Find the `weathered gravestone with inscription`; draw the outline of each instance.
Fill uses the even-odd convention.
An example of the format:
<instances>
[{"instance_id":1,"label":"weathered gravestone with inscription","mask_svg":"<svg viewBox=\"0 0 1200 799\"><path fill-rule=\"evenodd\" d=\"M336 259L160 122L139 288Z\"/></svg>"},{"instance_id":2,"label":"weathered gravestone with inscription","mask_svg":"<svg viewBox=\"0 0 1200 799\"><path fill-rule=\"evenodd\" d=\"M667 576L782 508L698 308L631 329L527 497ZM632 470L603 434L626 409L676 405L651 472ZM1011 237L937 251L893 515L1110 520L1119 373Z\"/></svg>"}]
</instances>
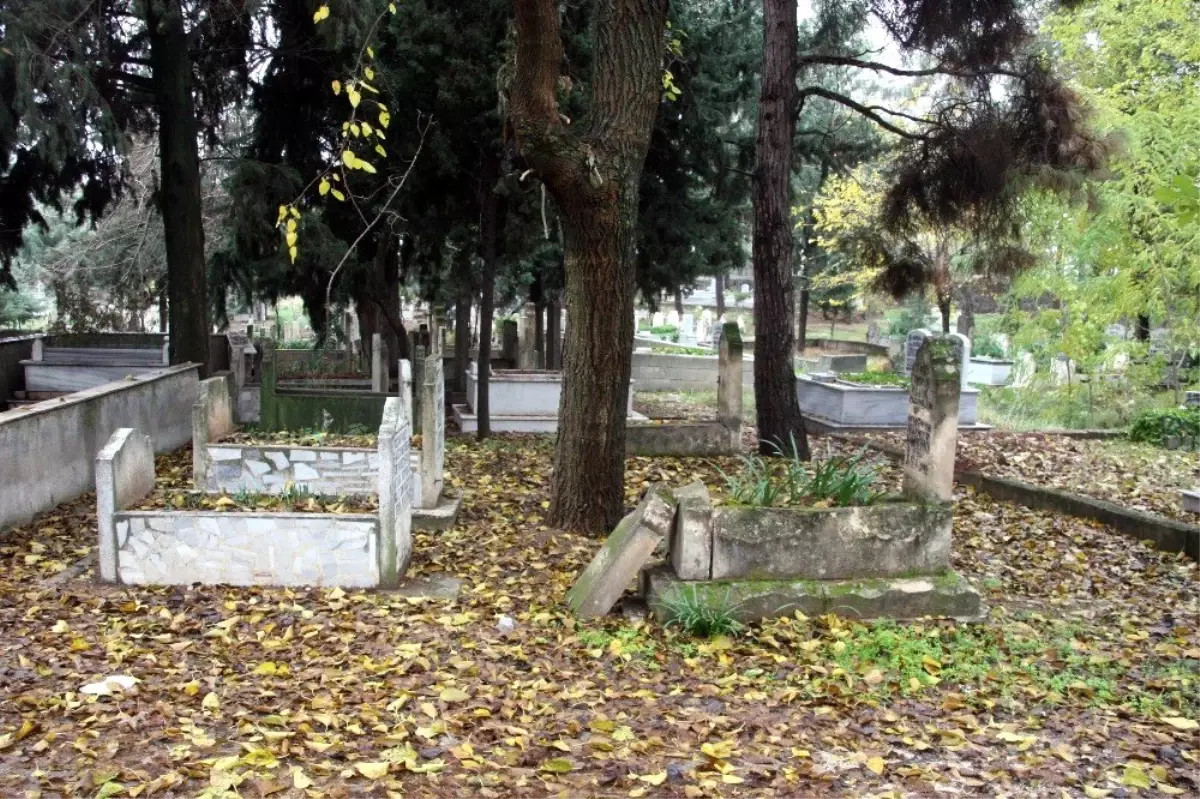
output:
<instances>
[{"instance_id":1,"label":"weathered gravestone with inscription","mask_svg":"<svg viewBox=\"0 0 1200 799\"><path fill-rule=\"evenodd\" d=\"M912 366L904 472L903 492L908 498L929 502L949 502L952 498L962 364L961 351L951 337L929 337L917 353Z\"/></svg>"},{"instance_id":2,"label":"weathered gravestone with inscription","mask_svg":"<svg viewBox=\"0 0 1200 799\"><path fill-rule=\"evenodd\" d=\"M922 329L916 329L909 332L905 340L905 358L904 375L910 375L912 371L913 363L919 350L924 342L930 337L929 331Z\"/></svg>"},{"instance_id":3,"label":"weathered gravestone with inscription","mask_svg":"<svg viewBox=\"0 0 1200 799\"><path fill-rule=\"evenodd\" d=\"M444 473L445 421L443 363L440 353L436 352L426 360L421 408L423 415L422 427L421 470L421 485L422 505L427 508L437 507L443 488Z\"/></svg>"}]
</instances>

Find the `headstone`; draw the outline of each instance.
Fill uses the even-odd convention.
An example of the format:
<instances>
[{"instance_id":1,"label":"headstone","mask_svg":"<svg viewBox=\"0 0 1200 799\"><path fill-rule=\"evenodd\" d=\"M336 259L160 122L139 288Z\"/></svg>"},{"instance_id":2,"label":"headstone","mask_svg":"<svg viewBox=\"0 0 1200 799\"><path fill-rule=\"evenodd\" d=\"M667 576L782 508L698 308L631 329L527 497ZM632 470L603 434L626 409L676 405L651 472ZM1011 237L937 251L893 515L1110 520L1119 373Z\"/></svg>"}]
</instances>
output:
<instances>
[{"instance_id":1,"label":"headstone","mask_svg":"<svg viewBox=\"0 0 1200 799\"><path fill-rule=\"evenodd\" d=\"M680 323L680 315L677 310L670 310L667 315L667 324L678 327Z\"/></svg>"},{"instance_id":2,"label":"headstone","mask_svg":"<svg viewBox=\"0 0 1200 799\"><path fill-rule=\"evenodd\" d=\"M1184 406L1189 407L1200 408L1200 391L1184 391Z\"/></svg>"},{"instance_id":3,"label":"headstone","mask_svg":"<svg viewBox=\"0 0 1200 799\"><path fill-rule=\"evenodd\" d=\"M1127 335L1126 327L1121 324L1111 324L1106 327L1105 334L1106 336L1120 340L1124 340Z\"/></svg>"},{"instance_id":4,"label":"headstone","mask_svg":"<svg viewBox=\"0 0 1200 799\"><path fill-rule=\"evenodd\" d=\"M718 360L718 422L731 431L732 441L735 448L740 448L743 407L743 344L740 330L735 324L727 323L721 339Z\"/></svg>"},{"instance_id":5,"label":"headstone","mask_svg":"<svg viewBox=\"0 0 1200 799\"><path fill-rule=\"evenodd\" d=\"M725 324L724 322L720 322L715 325L713 330L712 347L719 352Z\"/></svg>"},{"instance_id":6,"label":"headstone","mask_svg":"<svg viewBox=\"0 0 1200 799\"><path fill-rule=\"evenodd\" d=\"M423 399L423 392L421 388L424 382L424 371L426 364L426 347L419 345L413 349L413 383L417 390L413 396L413 406L410 421L414 434L422 432L423 411L422 407Z\"/></svg>"},{"instance_id":7,"label":"headstone","mask_svg":"<svg viewBox=\"0 0 1200 799\"><path fill-rule=\"evenodd\" d=\"M161 364L165 366L170 365L170 357L169 340L165 340L161 349Z\"/></svg>"},{"instance_id":8,"label":"headstone","mask_svg":"<svg viewBox=\"0 0 1200 799\"><path fill-rule=\"evenodd\" d=\"M1198 485L1192 490L1181 490L1181 499L1183 510L1190 513L1200 514L1200 485Z\"/></svg>"},{"instance_id":9,"label":"headstone","mask_svg":"<svg viewBox=\"0 0 1200 799\"><path fill-rule=\"evenodd\" d=\"M383 336L379 333L373 333L372 338L372 391L376 393L387 393L388 385L386 364L383 351Z\"/></svg>"},{"instance_id":10,"label":"headstone","mask_svg":"<svg viewBox=\"0 0 1200 799\"><path fill-rule=\"evenodd\" d=\"M399 397L389 397L385 402L382 422L378 432L379 479L379 544L377 553L380 588L395 588L406 571L411 560L412 550L412 495L411 430L408 420L403 417L403 410Z\"/></svg>"},{"instance_id":11,"label":"headstone","mask_svg":"<svg viewBox=\"0 0 1200 799\"><path fill-rule=\"evenodd\" d=\"M405 417L409 422L411 427L413 416L413 374L410 360L402 359L399 362L399 394Z\"/></svg>"},{"instance_id":12,"label":"headstone","mask_svg":"<svg viewBox=\"0 0 1200 799\"><path fill-rule=\"evenodd\" d=\"M1031 383L1036 371L1036 362L1034 356L1029 351L1022 351L1017 354L1014 365L1013 372L1013 386L1019 388L1026 387Z\"/></svg>"},{"instance_id":13,"label":"headstone","mask_svg":"<svg viewBox=\"0 0 1200 799\"><path fill-rule=\"evenodd\" d=\"M537 310L534 303L525 303L521 321L518 368L524 370L532 370L537 368L536 357L536 326Z\"/></svg>"},{"instance_id":14,"label":"headstone","mask_svg":"<svg viewBox=\"0 0 1200 799\"><path fill-rule=\"evenodd\" d=\"M193 485L200 490L205 489L209 464L207 445L231 433L234 428L234 413L229 381L226 376L208 378L199 382L197 402L193 405L192 418Z\"/></svg>"},{"instance_id":15,"label":"headstone","mask_svg":"<svg viewBox=\"0 0 1200 799\"><path fill-rule=\"evenodd\" d=\"M971 356L971 341L969 337L959 333L952 333L948 336L955 344L955 348L960 354L960 365L961 387L967 389L967 379Z\"/></svg>"},{"instance_id":16,"label":"headstone","mask_svg":"<svg viewBox=\"0 0 1200 799\"><path fill-rule=\"evenodd\" d=\"M1059 354L1051 361L1051 378L1054 386L1065 386L1070 382L1074 364L1071 361L1065 354Z\"/></svg>"},{"instance_id":17,"label":"headstone","mask_svg":"<svg viewBox=\"0 0 1200 799\"><path fill-rule=\"evenodd\" d=\"M697 340L695 330L695 318L690 314L684 314L681 319L678 343L683 346L695 346Z\"/></svg>"},{"instance_id":18,"label":"headstone","mask_svg":"<svg viewBox=\"0 0 1200 799\"><path fill-rule=\"evenodd\" d=\"M917 502L948 502L952 500L959 401L961 390L961 354L950 337L929 337L917 353L912 369L904 469L903 494Z\"/></svg>"},{"instance_id":19,"label":"headstone","mask_svg":"<svg viewBox=\"0 0 1200 799\"><path fill-rule=\"evenodd\" d=\"M36 361L40 361L44 360L44 339L42 335L37 335L32 342L32 347L31 360Z\"/></svg>"},{"instance_id":20,"label":"headstone","mask_svg":"<svg viewBox=\"0 0 1200 799\"><path fill-rule=\"evenodd\" d=\"M567 602L575 614L583 618L598 618L607 614L665 538L670 534L675 512L674 498L664 484L657 484L650 487L636 509L622 520L578 579L567 594Z\"/></svg>"},{"instance_id":21,"label":"headstone","mask_svg":"<svg viewBox=\"0 0 1200 799\"><path fill-rule=\"evenodd\" d=\"M882 335L879 325L873 322L869 324L867 332L867 341L869 344L880 345L886 345L887 341L886 337Z\"/></svg>"},{"instance_id":22,"label":"headstone","mask_svg":"<svg viewBox=\"0 0 1200 799\"><path fill-rule=\"evenodd\" d=\"M114 515L153 491L155 481L153 448L149 437L132 428L120 428L114 432L96 458L95 473L99 543L99 571L101 580L112 583L118 580L118 552L123 542L121 538L122 532L116 528Z\"/></svg>"},{"instance_id":23,"label":"headstone","mask_svg":"<svg viewBox=\"0 0 1200 799\"><path fill-rule=\"evenodd\" d=\"M675 498L677 503L670 541L670 561L677 578L684 580L710 580L713 550L712 505L706 486L698 481L675 491Z\"/></svg>"},{"instance_id":24,"label":"headstone","mask_svg":"<svg viewBox=\"0 0 1200 799\"><path fill-rule=\"evenodd\" d=\"M655 312L652 317L652 327L662 327L665 323L665 318L663 312Z\"/></svg>"},{"instance_id":25,"label":"headstone","mask_svg":"<svg viewBox=\"0 0 1200 799\"><path fill-rule=\"evenodd\" d=\"M913 364L917 354L921 347L931 334L927 330L921 329L914 329L908 333L905 342L905 360L904 375L911 375Z\"/></svg>"},{"instance_id":26,"label":"headstone","mask_svg":"<svg viewBox=\"0 0 1200 799\"><path fill-rule=\"evenodd\" d=\"M500 323L501 333L501 357L511 364L516 364L518 360L519 339L518 324L515 320L505 319Z\"/></svg>"},{"instance_id":27,"label":"headstone","mask_svg":"<svg viewBox=\"0 0 1200 799\"><path fill-rule=\"evenodd\" d=\"M422 413L421 485L422 507L429 509L436 508L442 493L444 476L444 450L445 446L444 425L445 421L443 360L440 353L435 353L426 360L422 388L423 394L421 403Z\"/></svg>"}]
</instances>

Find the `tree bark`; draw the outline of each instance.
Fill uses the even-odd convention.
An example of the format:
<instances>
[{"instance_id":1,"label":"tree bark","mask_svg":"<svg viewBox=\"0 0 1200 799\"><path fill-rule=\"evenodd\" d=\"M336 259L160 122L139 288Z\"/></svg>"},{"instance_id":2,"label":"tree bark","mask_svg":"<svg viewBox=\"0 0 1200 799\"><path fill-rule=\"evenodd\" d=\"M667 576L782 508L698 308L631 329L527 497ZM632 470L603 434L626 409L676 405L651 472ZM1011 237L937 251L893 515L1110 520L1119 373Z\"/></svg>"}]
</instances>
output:
<instances>
[{"instance_id":1,"label":"tree bark","mask_svg":"<svg viewBox=\"0 0 1200 799\"><path fill-rule=\"evenodd\" d=\"M466 390L466 382L465 375L469 365L471 339L470 334L470 325L472 298L472 288L469 283L460 287L456 300L454 328L454 340L455 364L453 380L451 384L456 392L462 392Z\"/></svg>"},{"instance_id":2,"label":"tree bark","mask_svg":"<svg viewBox=\"0 0 1200 799\"><path fill-rule=\"evenodd\" d=\"M1142 314L1137 316L1134 333L1135 340L1141 342L1149 342L1151 337L1151 321L1149 315Z\"/></svg>"},{"instance_id":3,"label":"tree bark","mask_svg":"<svg viewBox=\"0 0 1200 799\"><path fill-rule=\"evenodd\" d=\"M561 368L560 343L562 334L561 327L561 304L560 293L557 289L550 291L547 305L546 336L546 357L545 369L556 370Z\"/></svg>"},{"instance_id":4,"label":"tree bark","mask_svg":"<svg viewBox=\"0 0 1200 799\"><path fill-rule=\"evenodd\" d=\"M810 295L807 278L806 278L800 292L799 308L797 314L797 351L802 354L805 352L807 335L807 325L809 309Z\"/></svg>"},{"instance_id":5,"label":"tree bark","mask_svg":"<svg viewBox=\"0 0 1200 799\"><path fill-rule=\"evenodd\" d=\"M683 294L681 287L676 287L674 294L674 305L676 312L681 320L684 313Z\"/></svg>"},{"instance_id":6,"label":"tree bark","mask_svg":"<svg viewBox=\"0 0 1200 799\"><path fill-rule=\"evenodd\" d=\"M951 297L947 294L938 293L937 301L942 323L942 334L950 334L950 319L952 311L951 304Z\"/></svg>"},{"instance_id":7,"label":"tree bark","mask_svg":"<svg viewBox=\"0 0 1200 799\"><path fill-rule=\"evenodd\" d=\"M809 458L809 450L796 391L793 361L794 335L794 292L792 276L791 172L796 113L797 8L795 0L764 0L764 36L754 178L754 215L753 252L755 337L754 383L760 453L772 454L777 446L791 448L793 440L799 457Z\"/></svg>"},{"instance_id":8,"label":"tree bark","mask_svg":"<svg viewBox=\"0 0 1200 799\"><path fill-rule=\"evenodd\" d=\"M620 520L624 507L625 421L632 357L635 282L633 248L640 175L660 96L667 0L611 0L597 4L592 29L594 61L588 117L578 126L568 123L558 110L557 95L563 52L558 5L554 0L516 0L516 68L510 100L510 122L523 156L545 184L560 211L563 226L568 322L549 523L560 528L597 534L612 528Z\"/></svg>"},{"instance_id":9,"label":"tree bark","mask_svg":"<svg viewBox=\"0 0 1200 799\"><path fill-rule=\"evenodd\" d=\"M180 0L145 0L145 16L148 35L159 130L161 193L160 207L163 219L167 268L169 328L169 357L172 364L191 362L200 363L200 378L207 377L209 370L208 338L209 334L204 236L197 137L198 131L192 95L192 67Z\"/></svg>"},{"instance_id":10,"label":"tree bark","mask_svg":"<svg viewBox=\"0 0 1200 799\"><path fill-rule=\"evenodd\" d=\"M716 308L716 313L718 320L725 315L724 279L724 275L716 275L714 278L714 289Z\"/></svg>"}]
</instances>

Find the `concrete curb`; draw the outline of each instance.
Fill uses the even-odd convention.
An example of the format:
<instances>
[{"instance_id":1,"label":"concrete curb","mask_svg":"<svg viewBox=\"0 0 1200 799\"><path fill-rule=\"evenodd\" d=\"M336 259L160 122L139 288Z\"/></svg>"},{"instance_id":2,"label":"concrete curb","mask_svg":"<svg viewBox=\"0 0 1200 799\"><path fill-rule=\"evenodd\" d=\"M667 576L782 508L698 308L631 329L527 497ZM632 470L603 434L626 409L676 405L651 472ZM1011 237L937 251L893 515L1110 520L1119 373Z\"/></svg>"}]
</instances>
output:
<instances>
[{"instance_id":1,"label":"concrete curb","mask_svg":"<svg viewBox=\"0 0 1200 799\"><path fill-rule=\"evenodd\" d=\"M1134 539L1152 542L1159 551L1184 553L1194 560L1200 560L1200 526L1192 525L1121 506L1114 503L1067 491L1035 485L1007 478L993 477L977 471L955 470L955 480L960 484L970 486L998 500L1014 502L1031 508L1055 511L1076 517L1101 522ZM903 451L896 447L878 442L871 442L851 436L833 434L835 438L870 448L897 459L903 459Z\"/></svg>"}]
</instances>

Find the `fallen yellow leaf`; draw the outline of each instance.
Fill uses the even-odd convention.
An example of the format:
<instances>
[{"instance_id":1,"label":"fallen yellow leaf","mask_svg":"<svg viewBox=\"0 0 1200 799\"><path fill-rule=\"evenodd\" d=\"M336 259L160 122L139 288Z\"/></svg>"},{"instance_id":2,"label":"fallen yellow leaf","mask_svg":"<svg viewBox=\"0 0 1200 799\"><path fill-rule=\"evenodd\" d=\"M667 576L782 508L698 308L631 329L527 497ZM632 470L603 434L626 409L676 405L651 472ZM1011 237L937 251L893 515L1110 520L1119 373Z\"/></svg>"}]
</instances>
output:
<instances>
[{"instance_id":1,"label":"fallen yellow leaf","mask_svg":"<svg viewBox=\"0 0 1200 799\"><path fill-rule=\"evenodd\" d=\"M386 761L365 762L359 761L354 764L357 771L363 776L369 779L375 780L381 778L387 774L389 765Z\"/></svg>"}]
</instances>

